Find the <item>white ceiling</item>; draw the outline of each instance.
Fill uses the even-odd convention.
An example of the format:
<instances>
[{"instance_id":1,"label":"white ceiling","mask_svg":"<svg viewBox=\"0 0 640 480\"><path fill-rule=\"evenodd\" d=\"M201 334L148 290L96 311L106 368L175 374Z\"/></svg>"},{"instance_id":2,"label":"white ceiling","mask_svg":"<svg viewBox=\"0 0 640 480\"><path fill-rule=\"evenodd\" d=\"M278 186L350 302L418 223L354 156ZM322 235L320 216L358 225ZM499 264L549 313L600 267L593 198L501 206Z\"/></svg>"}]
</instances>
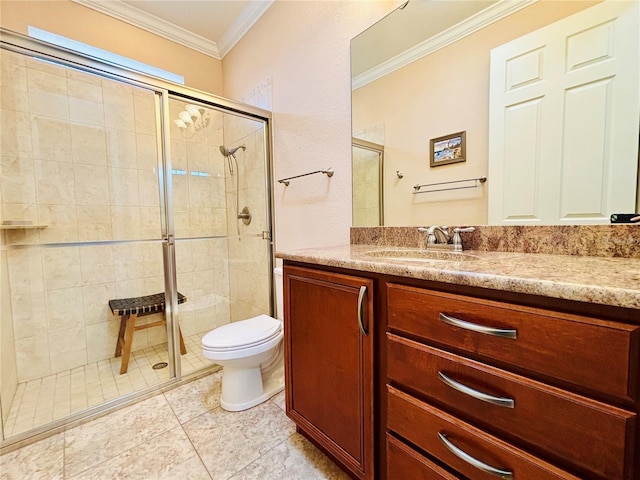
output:
<instances>
[{"instance_id":1,"label":"white ceiling","mask_svg":"<svg viewBox=\"0 0 640 480\"><path fill-rule=\"evenodd\" d=\"M73 0L78 3L184 45L218 59L222 59L269 7L275 0Z\"/></svg>"}]
</instances>

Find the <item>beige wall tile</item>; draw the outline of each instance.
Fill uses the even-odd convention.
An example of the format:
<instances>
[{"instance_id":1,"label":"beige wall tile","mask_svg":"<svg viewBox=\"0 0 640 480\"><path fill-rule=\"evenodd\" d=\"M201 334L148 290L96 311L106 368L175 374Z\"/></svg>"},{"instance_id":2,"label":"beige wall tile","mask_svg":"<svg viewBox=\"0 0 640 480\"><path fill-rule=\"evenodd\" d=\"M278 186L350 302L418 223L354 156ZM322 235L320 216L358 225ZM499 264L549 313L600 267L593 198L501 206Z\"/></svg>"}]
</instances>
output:
<instances>
[{"instance_id":1,"label":"beige wall tile","mask_svg":"<svg viewBox=\"0 0 640 480\"><path fill-rule=\"evenodd\" d=\"M11 110L17 110L25 112L29 112L29 103L26 68L3 59L0 62L1 74L3 79L11 79L10 83L6 81L3 83L0 95L0 107Z\"/></svg>"},{"instance_id":2,"label":"beige wall tile","mask_svg":"<svg viewBox=\"0 0 640 480\"><path fill-rule=\"evenodd\" d=\"M35 176L33 159L17 157L2 156L0 168L1 176L1 182L0 186L2 202L20 204L31 204L36 202Z\"/></svg>"},{"instance_id":3,"label":"beige wall tile","mask_svg":"<svg viewBox=\"0 0 640 480\"><path fill-rule=\"evenodd\" d=\"M37 160L34 162L35 170L35 175L38 200L41 204L70 205L75 204L75 192L74 169L73 164L54 161Z\"/></svg>"},{"instance_id":4,"label":"beige wall tile","mask_svg":"<svg viewBox=\"0 0 640 480\"><path fill-rule=\"evenodd\" d=\"M49 375L51 373L49 351L48 337L44 335L20 339L15 341L16 351L16 360L18 372L18 378L20 382L36 379Z\"/></svg>"},{"instance_id":5,"label":"beige wall tile","mask_svg":"<svg viewBox=\"0 0 640 480\"><path fill-rule=\"evenodd\" d=\"M137 170L125 168L109 168L109 185L111 205L120 206L140 206L140 200L138 178L138 174Z\"/></svg>"},{"instance_id":6,"label":"beige wall tile","mask_svg":"<svg viewBox=\"0 0 640 480\"><path fill-rule=\"evenodd\" d=\"M75 287L82 285L82 280L80 260L80 252L78 247L64 247L43 250L42 255L44 270L45 285L47 290Z\"/></svg>"},{"instance_id":7,"label":"beige wall tile","mask_svg":"<svg viewBox=\"0 0 640 480\"><path fill-rule=\"evenodd\" d=\"M2 135L0 135L0 150L4 156L33 157L31 122L30 117L28 113L9 110L2 108L0 111L0 120L2 127Z\"/></svg>"},{"instance_id":8,"label":"beige wall tile","mask_svg":"<svg viewBox=\"0 0 640 480\"><path fill-rule=\"evenodd\" d=\"M93 165L107 165L107 157L106 133L104 128L99 126L71 124L72 152L73 161L78 164Z\"/></svg>"},{"instance_id":9,"label":"beige wall tile","mask_svg":"<svg viewBox=\"0 0 640 480\"><path fill-rule=\"evenodd\" d=\"M109 206L99 205L78 205L76 209L78 221L78 241L91 241L112 240L111 223L111 210Z\"/></svg>"},{"instance_id":10,"label":"beige wall tile","mask_svg":"<svg viewBox=\"0 0 640 480\"><path fill-rule=\"evenodd\" d=\"M29 111L33 114L64 120L69 120L69 103L68 96L63 93L54 93L46 91L41 91L37 90L29 92Z\"/></svg>"},{"instance_id":11,"label":"beige wall tile","mask_svg":"<svg viewBox=\"0 0 640 480\"><path fill-rule=\"evenodd\" d=\"M84 323L70 328L49 334L50 363L52 373L68 370L85 365L87 361L86 337Z\"/></svg>"},{"instance_id":12,"label":"beige wall tile","mask_svg":"<svg viewBox=\"0 0 640 480\"><path fill-rule=\"evenodd\" d=\"M67 81L65 72L62 67L54 67L55 71L49 71L37 70L33 68L29 68L27 72L29 90L32 92L39 91L57 93L67 95Z\"/></svg>"},{"instance_id":13,"label":"beige wall tile","mask_svg":"<svg viewBox=\"0 0 640 480\"><path fill-rule=\"evenodd\" d=\"M47 331L47 312L44 292L27 293L11 295L10 301L12 308L13 325L14 335L16 340L39 336L46 335ZM3 299L4 302L10 299Z\"/></svg>"},{"instance_id":14,"label":"beige wall tile","mask_svg":"<svg viewBox=\"0 0 640 480\"><path fill-rule=\"evenodd\" d=\"M141 238L150 239L157 239L161 238L161 222L160 207L140 207L140 216Z\"/></svg>"},{"instance_id":15,"label":"beige wall tile","mask_svg":"<svg viewBox=\"0 0 640 480\"><path fill-rule=\"evenodd\" d=\"M87 350L87 358L88 362L96 362L113 357L115 352L117 338L119 329L120 321L119 317L107 321L86 325L85 330Z\"/></svg>"},{"instance_id":16,"label":"beige wall tile","mask_svg":"<svg viewBox=\"0 0 640 480\"><path fill-rule=\"evenodd\" d=\"M211 184L212 183L208 177L190 176L188 178L189 201L189 205L191 208L196 207L213 207L213 198Z\"/></svg>"},{"instance_id":17,"label":"beige wall tile","mask_svg":"<svg viewBox=\"0 0 640 480\"><path fill-rule=\"evenodd\" d=\"M106 166L104 167L93 165L74 165L75 200L78 205L110 205L109 175L109 171Z\"/></svg>"},{"instance_id":18,"label":"beige wall tile","mask_svg":"<svg viewBox=\"0 0 640 480\"><path fill-rule=\"evenodd\" d=\"M41 204L39 207L39 224L48 225L48 227L40 231L40 240L45 243L74 242L78 240L78 225L76 211L74 205L45 205Z\"/></svg>"},{"instance_id":19,"label":"beige wall tile","mask_svg":"<svg viewBox=\"0 0 640 480\"><path fill-rule=\"evenodd\" d=\"M105 125L104 116L104 107L103 103L73 97L69 97L69 117L71 121L103 127Z\"/></svg>"},{"instance_id":20,"label":"beige wall tile","mask_svg":"<svg viewBox=\"0 0 640 480\"><path fill-rule=\"evenodd\" d=\"M46 161L72 162L72 152L71 131L69 123L64 120L60 120L39 116L34 116L31 123L33 134L33 154L34 158Z\"/></svg>"},{"instance_id":21,"label":"beige wall tile","mask_svg":"<svg viewBox=\"0 0 640 480\"><path fill-rule=\"evenodd\" d=\"M72 78L68 76L67 83L67 87L69 96L79 99L88 100L94 102L103 103L102 92L102 87L100 83L93 81L97 78L86 74L79 78ZM77 72L74 74L82 74L82 72Z\"/></svg>"},{"instance_id":22,"label":"beige wall tile","mask_svg":"<svg viewBox=\"0 0 640 480\"><path fill-rule=\"evenodd\" d=\"M151 94L147 96L134 95L135 127L136 132L141 133L155 135L156 131L156 120L155 103L153 95Z\"/></svg>"},{"instance_id":23,"label":"beige wall tile","mask_svg":"<svg viewBox=\"0 0 640 480\"><path fill-rule=\"evenodd\" d=\"M188 166L187 161L187 141L180 136L177 138L171 138L171 165L172 169L176 169L187 170Z\"/></svg>"},{"instance_id":24,"label":"beige wall tile","mask_svg":"<svg viewBox=\"0 0 640 480\"><path fill-rule=\"evenodd\" d=\"M97 323L102 323L110 321L114 318L107 303L111 300L116 298L116 293L115 282L82 286L83 314L84 325L89 325Z\"/></svg>"},{"instance_id":25,"label":"beige wall tile","mask_svg":"<svg viewBox=\"0 0 640 480\"><path fill-rule=\"evenodd\" d=\"M115 281L115 269L113 247L109 246L84 246L79 249L80 261L81 265L82 285L89 285L109 283Z\"/></svg>"},{"instance_id":26,"label":"beige wall tile","mask_svg":"<svg viewBox=\"0 0 640 480\"><path fill-rule=\"evenodd\" d=\"M141 228L140 207L112 206L111 211L112 231L114 240L141 239Z\"/></svg>"},{"instance_id":27,"label":"beige wall tile","mask_svg":"<svg viewBox=\"0 0 640 480\"><path fill-rule=\"evenodd\" d=\"M135 132L135 122L133 96L129 94L123 94L110 89L103 89L104 104L105 122L106 127L123 131Z\"/></svg>"},{"instance_id":28,"label":"beige wall tile","mask_svg":"<svg viewBox=\"0 0 640 480\"><path fill-rule=\"evenodd\" d=\"M136 135L134 132L118 130L109 128L107 130L107 145L108 161L109 165L125 168L137 168L136 145Z\"/></svg>"},{"instance_id":29,"label":"beige wall tile","mask_svg":"<svg viewBox=\"0 0 640 480\"><path fill-rule=\"evenodd\" d=\"M159 183L157 172L149 171L138 171L138 179L140 203L141 206L159 207L160 203Z\"/></svg>"},{"instance_id":30,"label":"beige wall tile","mask_svg":"<svg viewBox=\"0 0 640 480\"><path fill-rule=\"evenodd\" d=\"M154 173L157 180L158 163L157 138L155 135L151 135L139 133L136 133L136 144L137 162L138 168L142 171Z\"/></svg>"},{"instance_id":31,"label":"beige wall tile","mask_svg":"<svg viewBox=\"0 0 640 480\"><path fill-rule=\"evenodd\" d=\"M37 249L28 249L24 250L11 250L7 251L8 270L9 270L11 294L14 295L23 293L40 292L44 292L44 275L42 255L41 250Z\"/></svg>"},{"instance_id":32,"label":"beige wall tile","mask_svg":"<svg viewBox=\"0 0 640 480\"><path fill-rule=\"evenodd\" d=\"M73 328L76 326L84 324L83 315L83 304L82 287L72 287L74 288L51 290L46 293L47 301L48 333Z\"/></svg>"}]
</instances>

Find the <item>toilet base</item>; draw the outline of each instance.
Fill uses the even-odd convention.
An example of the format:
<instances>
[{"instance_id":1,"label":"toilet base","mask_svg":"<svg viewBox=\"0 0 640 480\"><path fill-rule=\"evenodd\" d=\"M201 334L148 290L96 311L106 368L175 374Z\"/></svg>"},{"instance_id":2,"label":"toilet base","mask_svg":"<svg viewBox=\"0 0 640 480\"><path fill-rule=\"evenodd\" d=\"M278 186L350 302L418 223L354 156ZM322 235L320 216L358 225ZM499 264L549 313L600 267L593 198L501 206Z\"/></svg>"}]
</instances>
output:
<instances>
[{"instance_id":1,"label":"toilet base","mask_svg":"<svg viewBox=\"0 0 640 480\"><path fill-rule=\"evenodd\" d=\"M284 389L284 371L283 364L282 361L277 367L266 372L261 372L260 367L249 369L235 369L231 367L223 367L222 384L220 402L220 406L225 410L235 412L245 410L264 402Z\"/></svg>"}]
</instances>

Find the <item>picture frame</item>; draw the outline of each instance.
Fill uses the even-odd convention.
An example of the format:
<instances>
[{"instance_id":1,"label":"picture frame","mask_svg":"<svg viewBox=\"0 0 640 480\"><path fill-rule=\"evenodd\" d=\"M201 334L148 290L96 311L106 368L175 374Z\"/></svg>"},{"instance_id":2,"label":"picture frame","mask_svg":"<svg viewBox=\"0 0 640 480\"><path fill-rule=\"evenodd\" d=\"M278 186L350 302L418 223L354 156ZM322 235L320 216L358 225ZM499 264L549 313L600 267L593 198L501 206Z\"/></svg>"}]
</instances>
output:
<instances>
[{"instance_id":1,"label":"picture frame","mask_svg":"<svg viewBox=\"0 0 640 480\"><path fill-rule=\"evenodd\" d=\"M430 142L430 167L434 167L462 162L466 162L466 131L463 131L431 139Z\"/></svg>"}]
</instances>

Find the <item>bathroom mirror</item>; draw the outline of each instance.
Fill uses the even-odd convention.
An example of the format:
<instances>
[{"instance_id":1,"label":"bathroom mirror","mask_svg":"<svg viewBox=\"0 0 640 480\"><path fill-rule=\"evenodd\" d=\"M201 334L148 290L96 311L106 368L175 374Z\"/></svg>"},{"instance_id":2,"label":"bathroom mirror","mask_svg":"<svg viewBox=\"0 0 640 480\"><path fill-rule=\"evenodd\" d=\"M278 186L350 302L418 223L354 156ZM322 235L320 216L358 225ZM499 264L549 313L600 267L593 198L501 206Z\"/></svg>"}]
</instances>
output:
<instances>
[{"instance_id":1,"label":"bathroom mirror","mask_svg":"<svg viewBox=\"0 0 640 480\"><path fill-rule=\"evenodd\" d=\"M490 224L488 210L490 190L502 173L489 168L490 50L597 5L598 1L547 1L411 0L351 40L351 48L353 137L384 146L383 180L380 187L384 192L383 211L384 225L403 226L433 224ZM464 162L429 167L430 141L456 132L466 132L466 158ZM629 194L634 198L629 210L638 209L638 123L633 121L631 141L636 147L632 162L635 172ZM414 185L438 184L424 189L434 193L415 194ZM361 198L367 194L356 191L363 186L354 182L354 198ZM597 223L586 217L583 221L578 217L567 223ZM553 189L546 190L543 183L540 195L553 195ZM577 178L572 190L585 189ZM633 109L640 109L635 91ZM444 183L470 179L469 183ZM487 176L486 182L472 180Z\"/></svg>"}]
</instances>

